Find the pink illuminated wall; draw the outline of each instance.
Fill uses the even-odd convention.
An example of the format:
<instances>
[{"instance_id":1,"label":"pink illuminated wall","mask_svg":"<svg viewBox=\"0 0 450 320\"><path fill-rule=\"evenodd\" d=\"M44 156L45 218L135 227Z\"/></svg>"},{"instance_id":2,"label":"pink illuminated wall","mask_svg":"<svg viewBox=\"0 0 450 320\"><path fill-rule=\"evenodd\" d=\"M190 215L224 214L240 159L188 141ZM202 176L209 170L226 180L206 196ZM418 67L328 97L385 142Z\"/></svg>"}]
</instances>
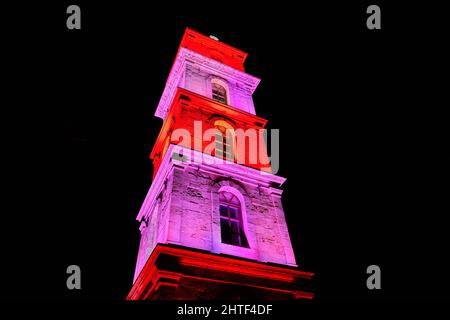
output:
<instances>
[{"instance_id":1,"label":"pink illuminated wall","mask_svg":"<svg viewBox=\"0 0 450 320\"><path fill-rule=\"evenodd\" d=\"M206 97L211 98L211 81L215 79L220 80L226 84L230 97L229 105L252 114L256 114L253 103L252 94L258 85L260 80L242 71L234 69L210 58L204 56L185 48L181 48L176 58L155 114L158 117L164 119L173 100L176 88L180 87L189 90Z\"/></svg>"},{"instance_id":2,"label":"pink illuminated wall","mask_svg":"<svg viewBox=\"0 0 450 320\"><path fill-rule=\"evenodd\" d=\"M286 179L270 174L262 174L258 170L233 163L223 164L219 159L211 157L204 161L206 155L186 148L183 154L192 160L182 162L171 158L177 146L171 145L168 150L137 218L144 225L135 276L136 278L156 243L170 243L217 253L222 253L255 260L295 266L296 262L291 244L281 201L281 186ZM239 247L222 243L220 230L218 193L224 189L240 195L245 229L250 248Z\"/></svg>"}]
</instances>

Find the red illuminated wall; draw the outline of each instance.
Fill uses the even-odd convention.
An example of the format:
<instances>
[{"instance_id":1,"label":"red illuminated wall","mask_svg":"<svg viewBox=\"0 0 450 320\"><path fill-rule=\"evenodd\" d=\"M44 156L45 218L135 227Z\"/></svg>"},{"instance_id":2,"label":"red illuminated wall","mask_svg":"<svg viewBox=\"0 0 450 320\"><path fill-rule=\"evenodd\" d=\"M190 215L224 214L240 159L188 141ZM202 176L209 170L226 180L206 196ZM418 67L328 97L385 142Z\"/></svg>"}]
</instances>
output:
<instances>
[{"instance_id":1,"label":"red illuminated wall","mask_svg":"<svg viewBox=\"0 0 450 320\"><path fill-rule=\"evenodd\" d=\"M304 290L313 274L284 266L272 265L217 254L170 245L164 245L158 244L147 262L128 295L126 300L238 300L247 299L270 300L303 299L312 299L314 295Z\"/></svg>"},{"instance_id":2,"label":"red illuminated wall","mask_svg":"<svg viewBox=\"0 0 450 320\"><path fill-rule=\"evenodd\" d=\"M245 130L250 129L263 129L267 120L223 104L180 88L179 87L162 128L153 149L150 157L153 161L154 165L154 174L155 176L169 142L178 145L202 152L213 140L206 141L200 140L207 129L214 128L214 123L217 119L226 121L233 126L235 130L240 129ZM257 163L250 163L250 142L246 139L244 155L245 160L244 165L268 172L272 172L269 164L266 145L258 138L257 154L258 153ZM191 141L175 140L172 136L173 131L181 128L188 130L191 136ZM202 121L202 132L194 134L194 121ZM259 157L260 149L263 156Z\"/></svg>"},{"instance_id":3,"label":"red illuminated wall","mask_svg":"<svg viewBox=\"0 0 450 320\"><path fill-rule=\"evenodd\" d=\"M201 54L206 57L210 58L241 71L244 71L244 62L248 54L228 45L201 34L191 29L187 28L182 40L180 46Z\"/></svg>"}]
</instances>

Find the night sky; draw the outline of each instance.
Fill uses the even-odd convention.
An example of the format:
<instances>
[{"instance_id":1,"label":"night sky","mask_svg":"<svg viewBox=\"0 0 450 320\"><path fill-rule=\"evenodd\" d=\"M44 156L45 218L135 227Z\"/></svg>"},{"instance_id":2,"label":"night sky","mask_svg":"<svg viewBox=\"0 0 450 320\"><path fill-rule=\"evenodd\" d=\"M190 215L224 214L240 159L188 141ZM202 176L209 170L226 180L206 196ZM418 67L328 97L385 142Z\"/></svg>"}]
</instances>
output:
<instances>
[{"instance_id":1,"label":"night sky","mask_svg":"<svg viewBox=\"0 0 450 320\"><path fill-rule=\"evenodd\" d=\"M431 108L444 105L438 98L445 86L434 76L441 68L443 38L437 32L437 20L422 24L411 18L419 11L426 16L432 10L382 4L382 30L367 31L365 9L369 3L353 4L302 3L298 6L269 3L242 8L239 2L200 5L191 1L179 6L171 2L158 7L153 4L75 1L49 4L18 9L22 20L35 27L28 27L18 21L11 24L14 33L9 34L11 59L12 111L20 121L9 131L8 139L13 155L7 198L12 204L4 214L9 216L2 228L14 230L13 235L3 242L6 246L4 293L10 297L22 297L26 286L33 298L101 298L123 300L131 288L139 241L138 223L135 219L151 183L152 165L149 155L163 122L153 116L184 31L188 27L207 35L214 34L222 41L248 53L245 71L262 79L253 97L257 114L269 120L268 127L280 129L281 149L279 175L287 178L283 200L285 212L298 264L304 270L316 273L312 287L320 303L336 298L367 299L436 297L449 294L445 289L448 251L445 225L438 220L449 211L437 203L445 195L443 171L443 145L437 141L442 127L432 124L441 117ZM67 31L65 9L76 2L82 9L82 30ZM366 267L372 264L380 265L382 273L382 291L369 291L366 287ZM80 265L82 272L82 291L66 290L66 267L72 264Z\"/></svg>"}]
</instances>

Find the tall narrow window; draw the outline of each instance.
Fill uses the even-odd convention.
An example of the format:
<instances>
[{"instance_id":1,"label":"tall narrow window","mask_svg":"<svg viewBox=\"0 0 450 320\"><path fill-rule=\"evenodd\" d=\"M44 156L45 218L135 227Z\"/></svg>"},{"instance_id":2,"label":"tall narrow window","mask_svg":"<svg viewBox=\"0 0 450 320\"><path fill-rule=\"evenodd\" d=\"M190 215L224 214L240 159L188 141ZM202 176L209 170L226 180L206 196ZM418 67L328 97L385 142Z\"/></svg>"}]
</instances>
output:
<instances>
[{"instance_id":1,"label":"tall narrow window","mask_svg":"<svg viewBox=\"0 0 450 320\"><path fill-rule=\"evenodd\" d=\"M213 82L212 85L212 97L213 99L222 103L227 104L227 92L224 86L221 85L215 82Z\"/></svg>"},{"instance_id":2,"label":"tall narrow window","mask_svg":"<svg viewBox=\"0 0 450 320\"><path fill-rule=\"evenodd\" d=\"M248 247L248 243L244 232L242 220L241 203L239 199L233 193L227 192L219 192L219 206L221 229L221 234L222 242L228 244L244 247Z\"/></svg>"},{"instance_id":3,"label":"tall narrow window","mask_svg":"<svg viewBox=\"0 0 450 320\"><path fill-rule=\"evenodd\" d=\"M234 160L234 131L233 127L224 121L220 120L215 122L216 131L215 140L215 156L221 158L225 160Z\"/></svg>"}]
</instances>

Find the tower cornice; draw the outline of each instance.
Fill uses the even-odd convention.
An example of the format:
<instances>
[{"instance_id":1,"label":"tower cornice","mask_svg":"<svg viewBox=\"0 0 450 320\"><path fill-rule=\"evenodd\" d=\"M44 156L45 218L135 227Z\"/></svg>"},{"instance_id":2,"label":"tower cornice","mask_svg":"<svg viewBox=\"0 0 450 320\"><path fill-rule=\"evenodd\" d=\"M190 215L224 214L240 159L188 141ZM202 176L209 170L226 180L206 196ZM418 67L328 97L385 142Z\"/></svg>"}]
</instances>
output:
<instances>
[{"instance_id":1,"label":"tower cornice","mask_svg":"<svg viewBox=\"0 0 450 320\"><path fill-rule=\"evenodd\" d=\"M281 186L286 180L286 178L231 162L225 162L221 159L194 150L171 144L168 148L163 158L160 166L137 217L138 221L147 216L153 206L166 178L173 169L174 166L185 168L195 166L200 170L214 174L227 176L254 185L260 185L271 190L272 194L276 188ZM173 154L178 154L181 150L183 155L183 160L178 160L173 157ZM277 194L281 195L283 189L278 189Z\"/></svg>"}]
</instances>

